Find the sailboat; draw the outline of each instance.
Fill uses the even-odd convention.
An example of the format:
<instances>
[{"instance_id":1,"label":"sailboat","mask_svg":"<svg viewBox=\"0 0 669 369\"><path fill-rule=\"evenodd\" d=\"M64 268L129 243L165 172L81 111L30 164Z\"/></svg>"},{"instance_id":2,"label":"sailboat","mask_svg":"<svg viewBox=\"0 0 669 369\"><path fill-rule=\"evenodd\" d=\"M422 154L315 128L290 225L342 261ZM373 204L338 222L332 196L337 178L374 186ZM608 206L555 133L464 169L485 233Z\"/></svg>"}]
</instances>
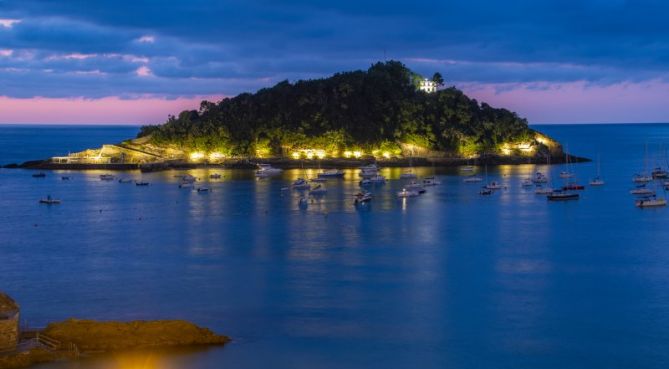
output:
<instances>
[{"instance_id":1,"label":"sailboat","mask_svg":"<svg viewBox=\"0 0 669 369\"><path fill-rule=\"evenodd\" d=\"M566 151L565 149L565 159L566 167L567 167L565 171L561 171L559 175L561 179L562 178L570 178L574 177L574 173L572 171L571 173L570 158L568 152L568 147Z\"/></svg>"},{"instance_id":2,"label":"sailboat","mask_svg":"<svg viewBox=\"0 0 669 369\"><path fill-rule=\"evenodd\" d=\"M601 186L605 184L604 180L601 178L600 167L600 157L598 154L597 169L597 175L588 183L592 186Z\"/></svg>"},{"instance_id":3,"label":"sailboat","mask_svg":"<svg viewBox=\"0 0 669 369\"><path fill-rule=\"evenodd\" d=\"M648 150L647 143L645 147L644 164L644 172L641 174L635 174L633 177L633 182L638 183L647 183L652 181L653 177L647 174L648 160Z\"/></svg>"}]
</instances>

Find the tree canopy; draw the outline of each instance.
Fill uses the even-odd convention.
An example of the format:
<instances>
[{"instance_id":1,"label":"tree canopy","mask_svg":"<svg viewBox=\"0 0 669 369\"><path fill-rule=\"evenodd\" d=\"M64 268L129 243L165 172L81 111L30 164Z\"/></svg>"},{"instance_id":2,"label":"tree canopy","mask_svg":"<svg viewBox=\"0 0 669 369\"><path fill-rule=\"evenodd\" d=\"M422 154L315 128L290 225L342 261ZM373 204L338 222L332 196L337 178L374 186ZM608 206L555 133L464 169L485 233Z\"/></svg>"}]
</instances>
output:
<instances>
[{"instance_id":1,"label":"tree canopy","mask_svg":"<svg viewBox=\"0 0 669 369\"><path fill-rule=\"evenodd\" d=\"M434 93L426 93L416 89L414 73L397 60L373 64L368 70L338 73L328 78L294 82L283 81L270 88L264 88L253 94L245 93L216 103L203 101L198 110L183 111L177 116L170 116L165 124L142 127L139 136L149 136L152 143L159 145L174 145L186 150L217 151L230 156L288 156L292 150L315 148L334 153L357 148L367 153L382 147L399 154L408 146L455 155L464 151L479 152L494 150L502 143L532 140L533 134L526 121L507 109L497 109L468 97L455 87L444 88ZM443 83L443 78L436 72L432 80Z\"/></svg>"}]
</instances>

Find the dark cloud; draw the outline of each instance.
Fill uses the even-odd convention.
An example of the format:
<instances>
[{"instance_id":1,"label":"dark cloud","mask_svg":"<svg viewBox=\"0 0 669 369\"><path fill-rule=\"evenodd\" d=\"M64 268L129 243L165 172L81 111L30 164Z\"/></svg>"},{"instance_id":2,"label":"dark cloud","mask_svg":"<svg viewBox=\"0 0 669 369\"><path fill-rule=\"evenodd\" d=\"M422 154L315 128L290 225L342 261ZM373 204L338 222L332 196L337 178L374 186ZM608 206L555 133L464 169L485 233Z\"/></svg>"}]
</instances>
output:
<instances>
[{"instance_id":1,"label":"dark cloud","mask_svg":"<svg viewBox=\"0 0 669 369\"><path fill-rule=\"evenodd\" d=\"M11 54L0 52L0 95L21 96L78 96L95 97L115 95L158 94L169 96L216 94L232 94L265 86L283 79L314 78L342 70L365 68L371 63L384 57L399 59L425 75L439 70L453 83L573 82L580 81L602 85L631 81L666 80L669 57L669 24L665 19L669 5L660 1L592 0L569 2L557 0L543 1L383 1L235 0L229 1L207 0L68 0L7 0L0 3L0 18L23 20L11 27L0 27L0 50L12 50ZM137 75L138 68L152 72L149 76Z\"/></svg>"}]
</instances>

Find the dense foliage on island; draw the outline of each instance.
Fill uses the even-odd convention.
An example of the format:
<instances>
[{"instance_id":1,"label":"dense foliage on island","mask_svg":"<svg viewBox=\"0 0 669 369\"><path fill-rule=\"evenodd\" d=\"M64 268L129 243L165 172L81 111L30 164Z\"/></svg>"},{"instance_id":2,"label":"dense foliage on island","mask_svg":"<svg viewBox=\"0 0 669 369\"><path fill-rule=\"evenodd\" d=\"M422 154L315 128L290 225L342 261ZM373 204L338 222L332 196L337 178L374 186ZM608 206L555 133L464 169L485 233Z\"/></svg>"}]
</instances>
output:
<instances>
[{"instance_id":1,"label":"dense foliage on island","mask_svg":"<svg viewBox=\"0 0 669 369\"><path fill-rule=\"evenodd\" d=\"M183 111L177 116L170 116L167 122L161 125L142 127L139 137L148 136L153 144L175 146L185 150L217 151L229 156L286 156L293 150L316 148L334 153L358 148L364 152L380 150L406 154L406 146L456 155L493 152L503 143L533 140L534 134L525 120L505 109L498 109L470 98L454 87L443 88L433 93L426 93L417 88L419 77L400 62L390 61L373 64L368 70L339 73L328 78L294 82L283 81L273 87L224 99L217 103L203 101L199 110ZM442 84L441 75L435 74L435 82Z\"/></svg>"}]
</instances>

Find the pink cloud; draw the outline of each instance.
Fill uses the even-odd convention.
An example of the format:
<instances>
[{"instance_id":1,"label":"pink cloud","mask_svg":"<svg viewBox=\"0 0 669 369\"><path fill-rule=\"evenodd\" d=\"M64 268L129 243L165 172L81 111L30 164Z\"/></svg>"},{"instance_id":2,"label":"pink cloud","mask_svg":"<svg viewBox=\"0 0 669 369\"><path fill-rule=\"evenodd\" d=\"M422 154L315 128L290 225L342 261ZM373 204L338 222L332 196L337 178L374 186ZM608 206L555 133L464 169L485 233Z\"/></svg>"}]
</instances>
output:
<instances>
[{"instance_id":1,"label":"pink cloud","mask_svg":"<svg viewBox=\"0 0 669 369\"><path fill-rule=\"evenodd\" d=\"M468 95L496 107L503 107L515 111L521 116L526 117L532 123L628 123L665 122L669 121L669 107L666 102L666 98L669 94L669 84L660 80L636 83L622 83L610 85L593 85L585 82L551 83L472 84L460 86Z\"/></svg>"},{"instance_id":2,"label":"pink cloud","mask_svg":"<svg viewBox=\"0 0 669 369\"><path fill-rule=\"evenodd\" d=\"M125 124L151 124L164 122L169 114L178 114L181 110L192 109L198 109L201 100L219 101L222 96L198 96L196 97L180 98L171 100L157 97L149 97L133 99L121 99L117 97L111 97L99 99L68 98L39 98L21 99L6 97L0 97L0 123L12 123L85 124L108 124L112 123Z\"/></svg>"},{"instance_id":3,"label":"pink cloud","mask_svg":"<svg viewBox=\"0 0 669 369\"><path fill-rule=\"evenodd\" d=\"M151 69L147 66L140 66L136 71L137 76L144 77L154 76L153 75L153 73Z\"/></svg>"}]
</instances>

